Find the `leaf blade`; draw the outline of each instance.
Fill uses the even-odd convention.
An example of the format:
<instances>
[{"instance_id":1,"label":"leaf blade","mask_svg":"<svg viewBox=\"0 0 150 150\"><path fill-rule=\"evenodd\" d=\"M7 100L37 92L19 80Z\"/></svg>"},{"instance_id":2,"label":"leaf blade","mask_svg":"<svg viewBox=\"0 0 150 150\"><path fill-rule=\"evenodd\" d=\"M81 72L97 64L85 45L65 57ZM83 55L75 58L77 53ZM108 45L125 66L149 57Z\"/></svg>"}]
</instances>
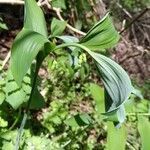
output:
<instances>
[{"instance_id":1,"label":"leaf blade","mask_svg":"<svg viewBox=\"0 0 150 150\"><path fill-rule=\"evenodd\" d=\"M55 18L53 18L51 25L51 32L52 36L58 36L62 34L66 27L66 24L68 24L64 21L59 20Z\"/></svg>"},{"instance_id":2,"label":"leaf blade","mask_svg":"<svg viewBox=\"0 0 150 150\"><path fill-rule=\"evenodd\" d=\"M41 9L37 4L35 0L25 0L25 9L24 24L24 28L37 32L41 34L46 37L47 37L48 32L47 34L46 22L43 14L43 13Z\"/></svg>"},{"instance_id":3,"label":"leaf blade","mask_svg":"<svg viewBox=\"0 0 150 150\"><path fill-rule=\"evenodd\" d=\"M109 13L107 13L103 18L102 20L101 20L89 30L87 34L81 39L80 44L81 44L92 50L101 50L112 47L113 46L117 43L119 39L119 35L114 26L111 19L110 20Z\"/></svg>"},{"instance_id":4,"label":"leaf blade","mask_svg":"<svg viewBox=\"0 0 150 150\"><path fill-rule=\"evenodd\" d=\"M31 85L31 79L33 76L32 74L31 76L30 69L28 72L26 76L25 76L21 85L21 87L19 87L15 81L13 76L10 70L9 70L7 74L6 83L5 94L6 92L5 98L6 96L6 102L7 102L15 109L16 109L21 105L28 101L29 100L29 96L32 88ZM36 88L33 95L30 107L30 109L36 109L43 108L45 106L45 102L43 97L40 93L37 88Z\"/></svg>"},{"instance_id":5,"label":"leaf blade","mask_svg":"<svg viewBox=\"0 0 150 150\"><path fill-rule=\"evenodd\" d=\"M50 42L44 36L36 32L31 31L26 29L23 29L18 35L15 40L12 47L11 52L11 64L10 68L15 79L18 85L21 85L22 80L25 75L27 72L32 62L38 53L38 52L44 48L44 44L48 42ZM18 60L19 58L19 62Z\"/></svg>"},{"instance_id":6,"label":"leaf blade","mask_svg":"<svg viewBox=\"0 0 150 150\"><path fill-rule=\"evenodd\" d=\"M109 105L108 109L106 106L106 111L109 112L111 112L115 110L121 106L129 97L131 93L133 88L131 82L130 78L129 77L123 68L120 66L115 62L109 58L106 57L100 54L93 52L90 51L90 54L95 60L103 82L106 90L107 91L105 95L109 96L110 97L106 99L109 100L105 102L109 104L108 107ZM111 102L111 106L110 104Z\"/></svg>"},{"instance_id":7,"label":"leaf blade","mask_svg":"<svg viewBox=\"0 0 150 150\"><path fill-rule=\"evenodd\" d=\"M96 108L96 109L98 113L99 114L104 113L105 109L104 111L105 107L104 100L104 89L97 85L98 84L91 83L90 86L90 90L92 98L95 100Z\"/></svg>"}]
</instances>

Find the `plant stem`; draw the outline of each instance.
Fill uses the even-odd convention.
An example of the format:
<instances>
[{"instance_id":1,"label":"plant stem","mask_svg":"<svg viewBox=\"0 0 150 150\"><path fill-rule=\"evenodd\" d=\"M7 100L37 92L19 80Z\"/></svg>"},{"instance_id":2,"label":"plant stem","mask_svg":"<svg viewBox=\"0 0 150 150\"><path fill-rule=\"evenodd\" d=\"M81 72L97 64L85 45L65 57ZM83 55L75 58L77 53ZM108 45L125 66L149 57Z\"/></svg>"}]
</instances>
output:
<instances>
[{"instance_id":1,"label":"plant stem","mask_svg":"<svg viewBox=\"0 0 150 150\"><path fill-rule=\"evenodd\" d=\"M13 129L18 121L20 117L21 113L21 108L19 108L18 116L17 117L9 129L8 128L9 131Z\"/></svg>"},{"instance_id":2,"label":"plant stem","mask_svg":"<svg viewBox=\"0 0 150 150\"><path fill-rule=\"evenodd\" d=\"M23 134L23 130L27 119L27 113L24 113L23 119L21 123L21 125L18 132L15 145L15 150L19 150L20 140Z\"/></svg>"},{"instance_id":3,"label":"plant stem","mask_svg":"<svg viewBox=\"0 0 150 150\"><path fill-rule=\"evenodd\" d=\"M38 61L37 59L36 66L33 80L31 93L27 104L26 111L24 113L23 119L21 123L21 125L19 129L18 134L16 139L15 150L19 150L20 140L23 134L23 130L26 123L27 118L29 113L30 107L30 106L34 92L35 91L36 83L37 78L39 69L42 62L43 61Z\"/></svg>"},{"instance_id":4,"label":"plant stem","mask_svg":"<svg viewBox=\"0 0 150 150\"><path fill-rule=\"evenodd\" d=\"M86 52L90 53L90 50L88 48L83 45L76 43L63 43L65 44L58 45L54 50L66 47L72 46L80 48L86 51Z\"/></svg>"}]
</instances>

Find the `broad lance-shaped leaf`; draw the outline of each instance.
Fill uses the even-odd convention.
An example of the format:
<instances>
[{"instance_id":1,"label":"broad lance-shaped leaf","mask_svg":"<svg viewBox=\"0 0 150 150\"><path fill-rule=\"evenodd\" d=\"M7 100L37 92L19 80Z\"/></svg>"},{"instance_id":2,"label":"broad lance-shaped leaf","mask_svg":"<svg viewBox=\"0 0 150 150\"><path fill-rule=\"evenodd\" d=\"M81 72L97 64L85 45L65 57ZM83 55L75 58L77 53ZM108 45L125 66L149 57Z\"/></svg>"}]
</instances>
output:
<instances>
[{"instance_id":1,"label":"broad lance-shaped leaf","mask_svg":"<svg viewBox=\"0 0 150 150\"><path fill-rule=\"evenodd\" d=\"M85 46L91 50L101 50L112 47L113 46L117 43L119 39L119 35L117 31L115 29L111 19L109 16L109 13L107 13L103 18L103 19L99 21L96 25L92 27L86 35L81 39L80 44L81 44Z\"/></svg>"},{"instance_id":2,"label":"broad lance-shaped leaf","mask_svg":"<svg viewBox=\"0 0 150 150\"><path fill-rule=\"evenodd\" d=\"M129 97L133 89L130 79L128 75L121 66L109 58L106 57L100 54L90 51L87 52L95 59L97 67L99 71L103 82L106 90L106 102L105 104L107 113L113 112L113 111L118 109Z\"/></svg>"},{"instance_id":3,"label":"broad lance-shaped leaf","mask_svg":"<svg viewBox=\"0 0 150 150\"><path fill-rule=\"evenodd\" d=\"M35 0L25 0L25 8L24 23L24 28L37 32L41 34L46 37L47 37L48 32L47 34L46 22L43 14L43 13L41 9L37 4Z\"/></svg>"},{"instance_id":4,"label":"broad lance-shaped leaf","mask_svg":"<svg viewBox=\"0 0 150 150\"><path fill-rule=\"evenodd\" d=\"M31 31L26 29L23 29L17 36L12 46L11 55L11 64L10 68L15 79L18 85L21 85L22 80L31 65L32 62L35 58L39 51L44 49L44 44L48 42L50 42L44 36L36 32Z\"/></svg>"}]
</instances>

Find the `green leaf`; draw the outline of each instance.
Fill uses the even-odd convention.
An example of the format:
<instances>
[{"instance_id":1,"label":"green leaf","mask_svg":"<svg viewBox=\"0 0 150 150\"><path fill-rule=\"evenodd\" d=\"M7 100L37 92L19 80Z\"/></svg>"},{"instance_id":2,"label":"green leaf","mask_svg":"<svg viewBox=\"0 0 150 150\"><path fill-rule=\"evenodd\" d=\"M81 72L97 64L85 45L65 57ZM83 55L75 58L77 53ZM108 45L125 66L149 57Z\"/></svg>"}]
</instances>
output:
<instances>
[{"instance_id":1,"label":"green leaf","mask_svg":"<svg viewBox=\"0 0 150 150\"><path fill-rule=\"evenodd\" d=\"M3 22L3 20L0 16L0 31L3 30L8 30L8 29L7 25Z\"/></svg>"},{"instance_id":2,"label":"green leaf","mask_svg":"<svg viewBox=\"0 0 150 150\"><path fill-rule=\"evenodd\" d=\"M108 122L107 125L107 130L108 128L107 133L108 133L107 138L106 150L117 150L117 149L121 150L125 150L125 147L127 135L126 133L125 126L123 126L120 128L115 128L112 122Z\"/></svg>"},{"instance_id":3,"label":"green leaf","mask_svg":"<svg viewBox=\"0 0 150 150\"><path fill-rule=\"evenodd\" d=\"M125 120L125 116L124 103L129 97L133 89L130 79L128 75L122 67L112 60L102 55L91 51L85 47L80 46L84 49L92 56L96 63L98 71L99 71L101 77L104 84L105 90L105 107L106 113L103 114L109 116L114 115L112 116L117 115L117 120L121 123Z\"/></svg>"},{"instance_id":4,"label":"green leaf","mask_svg":"<svg viewBox=\"0 0 150 150\"><path fill-rule=\"evenodd\" d=\"M96 105L96 109L99 114L104 113L105 109L104 98L104 89L99 86L96 84L91 83L90 86L90 90L92 97L95 101Z\"/></svg>"},{"instance_id":5,"label":"green leaf","mask_svg":"<svg viewBox=\"0 0 150 150\"><path fill-rule=\"evenodd\" d=\"M25 0L25 9L24 24L24 28L37 32L41 34L46 37L47 37L48 32L47 34L46 22L43 14L43 13L41 9L37 4L35 0Z\"/></svg>"},{"instance_id":6,"label":"green leaf","mask_svg":"<svg viewBox=\"0 0 150 150\"><path fill-rule=\"evenodd\" d=\"M78 114L66 120L65 123L70 126L73 127L87 126L87 125L91 124L92 120L90 116L87 114L85 113L81 113L83 114Z\"/></svg>"},{"instance_id":7,"label":"green leaf","mask_svg":"<svg viewBox=\"0 0 150 150\"><path fill-rule=\"evenodd\" d=\"M11 55L11 64L10 68L11 70L15 80L20 87L23 78L27 72L29 68L30 67L32 62L35 58L39 51L44 49L44 44L48 42L50 42L44 36L36 32L31 31L26 29L23 29L17 36L12 46Z\"/></svg>"},{"instance_id":8,"label":"green leaf","mask_svg":"<svg viewBox=\"0 0 150 150\"><path fill-rule=\"evenodd\" d=\"M66 24L68 24L64 21L59 20L55 18L53 18L51 25L51 32L52 36L57 36L62 34L66 27Z\"/></svg>"},{"instance_id":9,"label":"green leaf","mask_svg":"<svg viewBox=\"0 0 150 150\"><path fill-rule=\"evenodd\" d=\"M52 0L52 6L58 8L66 9L66 7L65 0Z\"/></svg>"},{"instance_id":10,"label":"green leaf","mask_svg":"<svg viewBox=\"0 0 150 150\"><path fill-rule=\"evenodd\" d=\"M31 92L31 78L30 71L27 72L29 73L25 76L21 85L21 87L18 86L14 79L12 74L10 70L9 70L7 74L6 89L5 88L6 97L6 101L15 109L16 109L21 105L29 100L29 96ZM31 103L31 105L30 109L36 109L43 108L45 105L44 99L37 89L38 88L36 88L33 95Z\"/></svg>"},{"instance_id":11,"label":"green leaf","mask_svg":"<svg viewBox=\"0 0 150 150\"><path fill-rule=\"evenodd\" d=\"M149 150L150 148L150 141L149 143L150 135L150 123L147 118L142 116L138 116L138 130L141 138L142 146L142 150Z\"/></svg>"},{"instance_id":12,"label":"green leaf","mask_svg":"<svg viewBox=\"0 0 150 150\"><path fill-rule=\"evenodd\" d=\"M87 34L81 39L80 44L84 45L85 46L91 50L101 50L112 47L113 46L117 43L119 39L119 35L117 31L115 29L113 25L112 21L109 16L109 13L107 13L101 21L100 19L100 23L99 21L95 26L91 28Z\"/></svg>"},{"instance_id":13,"label":"green leaf","mask_svg":"<svg viewBox=\"0 0 150 150\"><path fill-rule=\"evenodd\" d=\"M7 74L6 91L5 89L6 97L6 101L15 109L17 109L20 105L28 100L28 96L27 98L26 94L23 89L18 86L14 79L10 70L9 70Z\"/></svg>"},{"instance_id":14,"label":"green leaf","mask_svg":"<svg viewBox=\"0 0 150 150\"><path fill-rule=\"evenodd\" d=\"M15 143L16 142L14 137L18 136L17 135L17 131L15 130L11 131L4 132L4 133L0 135L0 140L2 144L1 147L2 145L1 150L10 149L14 149Z\"/></svg>"},{"instance_id":15,"label":"green leaf","mask_svg":"<svg viewBox=\"0 0 150 150\"><path fill-rule=\"evenodd\" d=\"M105 87L105 106L107 113L113 112L113 111L118 109L129 97L133 89L130 79L128 75L122 67L112 60L100 54L90 51L89 50L89 54L93 57L96 62L97 67Z\"/></svg>"},{"instance_id":16,"label":"green leaf","mask_svg":"<svg viewBox=\"0 0 150 150\"><path fill-rule=\"evenodd\" d=\"M8 126L8 122L5 120L0 116L0 128L3 128Z\"/></svg>"},{"instance_id":17,"label":"green leaf","mask_svg":"<svg viewBox=\"0 0 150 150\"><path fill-rule=\"evenodd\" d=\"M4 90L5 86L5 81L0 75L0 106L2 104L5 99L5 88Z\"/></svg>"},{"instance_id":18,"label":"green leaf","mask_svg":"<svg viewBox=\"0 0 150 150\"><path fill-rule=\"evenodd\" d=\"M44 147L44 150L49 150L51 146L52 148L53 146L52 140L51 142L50 139L49 139L44 136L40 137L41 136L31 136L33 137L26 138L25 141L23 148L24 147L23 149L25 150L29 150L33 149L34 146L34 149L38 150L42 150Z\"/></svg>"},{"instance_id":19,"label":"green leaf","mask_svg":"<svg viewBox=\"0 0 150 150\"><path fill-rule=\"evenodd\" d=\"M0 106L2 104L5 99L5 93L2 91L0 91Z\"/></svg>"}]
</instances>

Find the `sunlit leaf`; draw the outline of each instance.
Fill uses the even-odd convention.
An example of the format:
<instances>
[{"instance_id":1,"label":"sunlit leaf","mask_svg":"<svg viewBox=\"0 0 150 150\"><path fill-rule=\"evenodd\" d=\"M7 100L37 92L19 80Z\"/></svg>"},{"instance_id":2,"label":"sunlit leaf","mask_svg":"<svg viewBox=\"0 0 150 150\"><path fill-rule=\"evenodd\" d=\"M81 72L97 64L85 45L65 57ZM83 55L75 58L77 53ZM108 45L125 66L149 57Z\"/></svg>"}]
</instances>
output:
<instances>
[{"instance_id":1,"label":"sunlit leaf","mask_svg":"<svg viewBox=\"0 0 150 150\"><path fill-rule=\"evenodd\" d=\"M149 143L150 135L150 123L147 118L142 116L138 116L138 129L140 134L142 145L142 150L149 150L150 148L150 141Z\"/></svg>"},{"instance_id":2,"label":"sunlit leaf","mask_svg":"<svg viewBox=\"0 0 150 150\"><path fill-rule=\"evenodd\" d=\"M31 31L26 29L23 29L18 35L15 40L12 46L11 55L11 64L10 68L14 77L14 78L18 85L21 85L22 80L31 65L32 62L35 58L39 51L44 49L44 44L48 42L49 42L44 36L36 32Z\"/></svg>"},{"instance_id":3,"label":"sunlit leaf","mask_svg":"<svg viewBox=\"0 0 150 150\"><path fill-rule=\"evenodd\" d=\"M24 28L37 32L41 34L46 37L47 37L47 32L46 23L43 13L41 9L37 4L35 0L25 0L25 8L24 23Z\"/></svg>"},{"instance_id":4,"label":"sunlit leaf","mask_svg":"<svg viewBox=\"0 0 150 150\"><path fill-rule=\"evenodd\" d=\"M99 21L96 25L92 27L86 35L81 39L80 44L84 45L85 46L91 50L101 50L112 47L113 46L117 43L119 39L119 35L117 31L115 29L111 19L110 18L109 14L107 13L102 20Z\"/></svg>"},{"instance_id":5,"label":"sunlit leaf","mask_svg":"<svg viewBox=\"0 0 150 150\"><path fill-rule=\"evenodd\" d=\"M2 150L9 149L14 149L15 143L16 142L14 137L16 137L17 133L17 131L15 130L11 131L4 132L4 133L0 135L0 140L2 144L3 145L0 145Z\"/></svg>"},{"instance_id":6,"label":"sunlit leaf","mask_svg":"<svg viewBox=\"0 0 150 150\"><path fill-rule=\"evenodd\" d=\"M55 18L53 18L51 25L51 32L52 36L57 36L62 34L66 27L66 24L68 24L64 21L59 20Z\"/></svg>"},{"instance_id":7,"label":"sunlit leaf","mask_svg":"<svg viewBox=\"0 0 150 150\"><path fill-rule=\"evenodd\" d=\"M125 147L127 135L126 132L124 124L121 128L115 128L112 122L107 122L107 130L108 128L107 133L108 133L107 135L107 139L106 150L117 150L117 149L121 150L125 150Z\"/></svg>"},{"instance_id":8,"label":"sunlit leaf","mask_svg":"<svg viewBox=\"0 0 150 150\"><path fill-rule=\"evenodd\" d=\"M25 76L21 85L21 87L18 86L14 79L10 70L9 70L7 74L6 87L5 91L6 95L6 101L15 109L16 109L21 105L29 100L29 96L31 91L31 76L28 70L28 74ZM42 96L37 89L38 88L36 88L33 95L30 108L32 109L36 109L41 108L45 106L45 104L44 100Z\"/></svg>"},{"instance_id":9,"label":"sunlit leaf","mask_svg":"<svg viewBox=\"0 0 150 150\"><path fill-rule=\"evenodd\" d=\"M2 91L0 91L0 106L2 104L5 99L5 93Z\"/></svg>"},{"instance_id":10,"label":"sunlit leaf","mask_svg":"<svg viewBox=\"0 0 150 150\"><path fill-rule=\"evenodd\" d=\"M96 105L96 109L99 114L106 112L105 111L104 96L104 89L97 85L98 84L91 83L90 86L90 90L92 97L95 101Z\"/></svg>"},{"instance_id":11,"label":"sunlit leaf","mask_svg":"<svg viewBox=\"0 0 150 150\"><path fill-rule=\"evenodd\" d=\"M0 106L2 104L5 99L5 94L4 90L5 86L5 82L3 78L0 76Z\"/></svg>"},{"instance_id":12,"label":"sunlit leaf","mask_svg":"<svg viewBox=\"0 0 150 150\"><path fill-rule=\"evenodd\" d=\"M19 87L15 81L10 70L9 70L7 74L6 90L5 93L6 91L6 101L15 109L17 109L20 105L28 100L28 97L22 88Z\"/></svg>"}]
</instances>

